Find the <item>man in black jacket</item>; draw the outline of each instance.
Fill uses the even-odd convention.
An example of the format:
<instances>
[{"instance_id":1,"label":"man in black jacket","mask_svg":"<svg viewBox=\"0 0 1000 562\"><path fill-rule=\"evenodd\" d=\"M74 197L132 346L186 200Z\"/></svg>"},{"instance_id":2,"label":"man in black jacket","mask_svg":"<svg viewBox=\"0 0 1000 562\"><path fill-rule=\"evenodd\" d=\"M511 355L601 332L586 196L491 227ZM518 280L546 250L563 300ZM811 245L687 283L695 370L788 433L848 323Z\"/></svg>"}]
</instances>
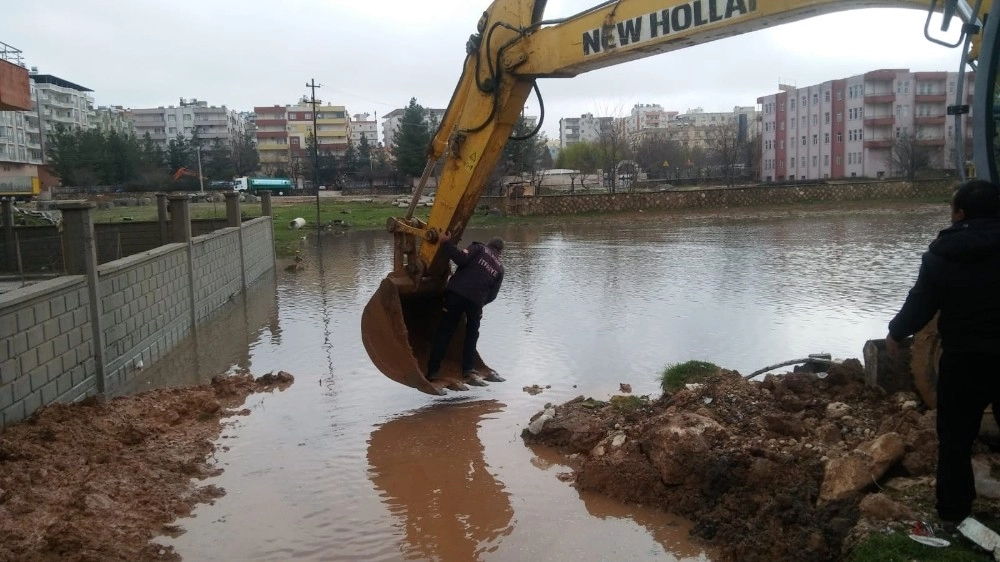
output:
<instances>
[{"instance_id":1,"label":"man in black jacket","mask_svg":"<svg viewBox=\"0 0 1000 562\"><path fill-rule=\"evenodd\" d=\"M462 366L464 379L471 384L481 386L486 384L475 369L476 348L483 307L495 300L503 280L504 270L501 260L504 240L494 237L486 245L474 241L466 250L459 250L451 241L451 232L445 232L440 239L443 249L451 260L458 266L448 283L444 298L444 314L434 340L428 363L427 380L433 380L438 374L442 361L462 315L466 316L466 330L463 348ZM505 380L494 372L486 373L485 381L501 383Z\"/></svg>"},{"instance_id":2,"label":"man in black jacket","mask_svg":"<svg viewBox=\"0 0 1000 562\"><path fill-rule=\"evenodd\" d=\"M1000 404L1000 373L996 372L1000 363L1000 188L987 181L973 180L962 184L954 193L951 202L952 226L940 232L923 255L918 277L902 308L890 323L886 343L890 356L897 356L899 341L919 331L939 312L938 327L943 352L939 364L937 390L937 431L939 442L937 474L936 505L939 517L947 523L957 523L969 516L976 493L971 462L972 446L979 433L981 419L988 404Z\"/></svg>"}]
</instances>

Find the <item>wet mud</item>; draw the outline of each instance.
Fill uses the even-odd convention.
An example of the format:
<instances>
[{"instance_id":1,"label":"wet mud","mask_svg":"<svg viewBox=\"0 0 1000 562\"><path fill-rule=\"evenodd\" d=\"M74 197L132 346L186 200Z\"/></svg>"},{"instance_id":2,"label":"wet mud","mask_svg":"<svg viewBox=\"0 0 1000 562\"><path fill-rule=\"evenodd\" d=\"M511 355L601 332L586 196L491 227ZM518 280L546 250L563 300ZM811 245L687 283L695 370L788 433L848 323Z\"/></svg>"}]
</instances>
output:
<instances>
[{"instance_id":1,"label":"wet mud","mask_svg":"<svg viewBox=\"0 0 1000 562\"><path fill-rule=\"evenodd\" d=\"M42 408L27 420L0 433L0 557L0 561L97 561L180 560L174 550L151 542L155 536L180 533L173 521L190 514L198 503L211 502L226 493L218 487L196 483L221 472L212 457L217 447L226 448L215 443L227 417L249 415L251 411L239 408L250 393L284 389L294 381L292 375L282 372L255 378L247 373L215 377L210 384L176 389L158 389L101 403L96 398L73 404L59 404Z\"/></svg>"},{"instance_id":2,"label":"wet mud","mask_svg":"<svg viewBox=\"0 0 1000 562\"><path fill-rule=\"evenodd\" d=\"M786 560L842 560L861 536L893 527L904 528L915 520L934 521L933 482L937 448L934 411L924 408L914 393L887 394L879 388L866 386L860 362L851 359L826 374L790 373L751 383L736 372L723 370L702 383L656 398L616 396L606 403L580 397L536 415L521 436L528 444L553 447L564 454L575 470L568 478L579 490L598 492L625 502L657 507L693 520L692 537L718 548L722 560L757 561ZM977 454L990 456L987 445L978 443Z\"/></svg>"}]
</instances>

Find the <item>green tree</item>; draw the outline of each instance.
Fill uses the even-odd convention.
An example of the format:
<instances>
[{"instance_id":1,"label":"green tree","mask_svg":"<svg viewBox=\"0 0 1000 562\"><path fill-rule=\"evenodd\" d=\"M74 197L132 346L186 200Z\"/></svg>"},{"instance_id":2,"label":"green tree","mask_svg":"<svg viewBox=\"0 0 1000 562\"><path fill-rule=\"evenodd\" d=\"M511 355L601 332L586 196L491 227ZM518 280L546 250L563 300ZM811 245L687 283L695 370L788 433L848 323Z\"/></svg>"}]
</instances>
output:
<instances>
[{"instance_id":1,"label":"green tree","mask_svg":"<svg viewBox=\"0 0 1000 562\"><path fill-rule=\"evenodd\" d=\"M402 174L411 178L420 177L427 162L427 156L431 135L430 128L426 118L426 110L416 102L416 98L411 98L408 106L404 111L400 125L393 138L393 154L397 170Z\"/></svg>"},{"instance_id":2,"label":"green tree","mask_svg":"<svg viewBox=\"0 0 1000 562\"><path fill-rule=\"evenodd\" d=\"M172 174L182 167L189 167L191 152L191 148L187 140L182 134L178 134L176 138L169 141L165 156L165 161L168 173Z\"/></svg>"},{"instance_id":3,"label":"green tree","mask_svg":"<svg viewBox=\"0 0 1000 562\"><path fill-rule=\"evenodd\" d=\"M601 156L599 147L595 144L588 142L577 142L569 145L559 153L556 163L556 167L562 168L579 170L582 175L580 183L581 187L586 187L584 183L584 176L595 174L598 169Z\"/></svg>"},{"instance_id":4,"label":"green tree","mask_svg":"<svg viewBox=\"0 0 1000 562\"><path fill-rule=\"evenodd\" d=\"M235 140L234 155L235 177L249 176L258 170L260 166L259 157L254 138L254 134L248 131Z\"/></svg>"},{"instance_id":5,"label":"green tree","mask_svg":"<svg viewBox=\"0 0 1000 562\"><path fill-rule=\"evenodd\" d=\"M357 172L359 168L359 161L358 150L351 139L348 139L343 159L342 166L344 173L353 174Z\"/></svg>"}]
</instances>

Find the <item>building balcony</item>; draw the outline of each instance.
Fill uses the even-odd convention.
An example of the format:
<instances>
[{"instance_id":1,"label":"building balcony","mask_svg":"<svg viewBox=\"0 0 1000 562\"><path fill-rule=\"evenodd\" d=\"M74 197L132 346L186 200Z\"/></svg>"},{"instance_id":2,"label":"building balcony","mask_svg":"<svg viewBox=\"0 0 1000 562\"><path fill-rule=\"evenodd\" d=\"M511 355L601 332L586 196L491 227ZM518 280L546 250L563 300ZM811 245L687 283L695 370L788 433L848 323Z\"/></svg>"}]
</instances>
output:
<instances>
[{"instance_id":1,"label":"building balcony","mask_svg":"<svg viewBox=\"0 0 1000 562\"><path fill-rule=\"evenodd\" d=\"M915 94L915 103L943 103L947 101L947 95L943 93L939 94Z\"/></svg>"},{"instance_id":2,"label":"building balcony","mask_svg":"<svg viewBox=\"0 0 1000 562\"><path fill-rule=\"evenodd\" d=\"M255 132L258 139L278 139L276 138L287 139L288 137L288 133L284 131L261 131L259 130Z\"/></svg>"},{"instance_id":3,"label":"building balcony","mask_svg":"<svg viewBox=\"0 0 1000 562\"><path fill-rule=\"evenodd\" d=\"M895 122L895 118L892 116L881 116L877 117L866 117L864 120L864 125L873 127L880 126L892 126Z\"/></svg>"},{"instance_id":4,"label":"building balcony","mask_svg":"<svg viewBox=\"0 0 1000 562\"><path fill-rule=\"evenodd\" d=\"M878 149L891 148L894 143L894 139L882 139L880 140L865 140L863 145L865 149L866 148Z\"/></svg>"},{"instance_id":5,"label":"building balcony","mask_svg":"<svg viewBox=\"0 0 1000 562\"><path fill-rule=\"evenodd\" d=\"M76 109L77 105L71 100L61 100L54 98L50 98L43 101L43 105L66 109Z\"/></svg>"},{"instance_id":6,"label":"building balcony","mask_svg":"<svg viewBox=\"0 0 1000 562\"><path fill-rule=\"evenodd\" d=\"M258 143L257 147L258 151L265 151L274 152L278 151L287 152L289 148L289 145L283 144L262 144Z\"/></svg>"},{"instance_id":7,"label":"building balcony","mask_svg":"<svg viewBox=\"0 0 1000 562\"><path fill-rule=\"evenodd\" d=\"M942 115L940 116L917 116L914 120L916 125L944 125L946 121L946 116Z\"/></svg>"},{"instance_id":8,"label":"building balcony","mask_svg":"<svg viewBox=\"0 0 1000 562\"><path fill-rule=\"evenodd\" d=\"M196 126L211 126L228 127L228 119L222 118L201 118L193 120Z\"/></svg>"},{"instance_id":9,"label":"building balcony","mask_svg":"<svg viewBox=\"0 0 1000 562\"><path fill-rule=\"evenodd\" d=\"M896 98L896 93L866 93L864 99L866 104L882 104L895 102Z\"/></svg>"},{"instance_id":10,"label":"building balcony","mask_svg":"<svg viewBox=\"0 0 1000 562\"><path fill-rule=\"evenodd\" d=\"M915 142L916 145L921 146L944 146L946 142L944 138L933 138L929 139L917 139Z\"/></svg>"},{"instance_id":11,"label":"building balcony","mask_svg":"<svg viewBox=\"0 0 1000 562\"><path fill-rule=\"evenodd\" d=\"M889 69L881 69L879 70L871 71L864 74L865 81L871 81L875 82L880 81L893 81L896 77L897 71Z\"/></svg>"},{"instance_id":12,"label":"building balcony","mask_svg":"<svg viewBox=\"0 0 1000 562\"><path fill-rule=\"evenodd\" d=\"M258 128L267 127L281 127L283 131L287 124L287 120L283 119L269 119L258 118L255 122Z\"/></svg>"}]
</instances>

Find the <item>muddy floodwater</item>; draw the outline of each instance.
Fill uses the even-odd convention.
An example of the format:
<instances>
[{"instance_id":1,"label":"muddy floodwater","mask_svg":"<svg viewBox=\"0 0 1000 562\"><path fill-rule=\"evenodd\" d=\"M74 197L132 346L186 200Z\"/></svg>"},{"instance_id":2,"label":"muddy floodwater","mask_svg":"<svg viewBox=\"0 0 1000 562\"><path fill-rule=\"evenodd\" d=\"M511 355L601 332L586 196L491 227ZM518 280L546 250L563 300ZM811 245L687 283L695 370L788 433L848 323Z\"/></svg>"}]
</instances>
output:
<instances>
[{"instance_id":1,"label":"muddy floodwater","mask_svg":"<svg viewBox=\"0 0 1000 562\"><path fill-rule=\"evenodd\" d=\"M667 364L700 358L747 374L766 365L825 351L838 358L859 357L865 340L884 337L886 326L916 275L921 251L947 220L946 205L895 205L887 207L811 207L723 216L717 214L637 216L466 231L465 242L498 234L507 239L505 283L496 302L485 308L480 354L509 381L437 399L389 381L372 368L360 340L361 310L391 265L391 238L380 232L357 232L327 237L319 249L303 246L304 270L294 273L280 271L229 306L166 359L149 368L138 389L203 382L236 365L258 375L282 369L295 375L296 383L283 392L250 396L250 415L233 419L224 431L215 460L224 473L211 480L228 494L177 523L185 533L156 540L174 546L185 560L711 560L712 551L687 540L688 522L655 511L580 493L558 477L569 470L557 453L525 447L519 435L531 416L549 402L558 403L582 394L604 399L628 382L636 395L658 393L657 376ZM521 388L538 384L545 391L530 395Z\"/></svg>"}]
</instances>

